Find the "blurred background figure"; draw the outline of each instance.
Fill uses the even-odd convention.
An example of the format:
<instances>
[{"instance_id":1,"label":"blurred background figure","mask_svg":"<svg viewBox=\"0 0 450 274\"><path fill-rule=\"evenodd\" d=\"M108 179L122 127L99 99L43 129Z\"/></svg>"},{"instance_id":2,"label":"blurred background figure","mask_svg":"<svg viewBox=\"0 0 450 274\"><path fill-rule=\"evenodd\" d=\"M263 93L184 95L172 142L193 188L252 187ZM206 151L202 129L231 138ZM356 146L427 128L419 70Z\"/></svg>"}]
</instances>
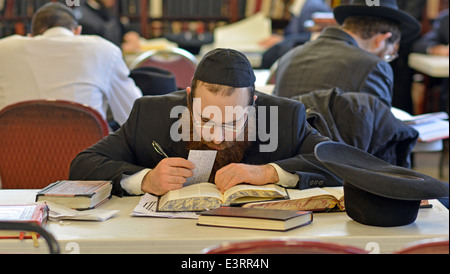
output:
<instances>
[{"instance_id":1,"label":"blurred background figure","mask_svg":"<svg viewBox=\"0 0 450 274\"><path fill-rule=\"evenodd\" d=\"M262 69L269 69L276 60L289 50L296 46L303 44L311 39L311 33L305 25L306 22L312 19L314 13L321 12L333 12L330 6L322 0L295 0L290 8L291 17L289 23L285 29L283 35L278 34L274 34L268 39L264 41L261 41L261 45L268 49L264 54L261 66Z\"/></svg>"},{"instance_id":2,"label":"blurred background figure","mask_svg":"<svg viewBox=\"0 0 450 274\"><path fill-rule=\"evenodd\" d=\"M119 47L121 47L124 52L133 52L139 50L139 41L140 35L133 31L128 31L125 26L121 22L115 10L116 4L116 0L86 0L81 6L74 11L80 24L83 28L83 34L98 35L110 41Z\"/></svg>"},{"instance_id":3,"label":"blurred background figure","mask_svg":"<svg viewBox=\"0 0 450 274\"><path fill-rule=\"evenodd\" d=\"M425 53L429 54L445 56L449 56L449 10L447 9L442 11L440 15L436 20L434 24L432 29L424 35L417 41L415 43L413 47L413 52Z\"/></svg>"},{"instance_id":4,"label":"blurred background figure","mask_svg":"<svg viewBox=\"0 0 450 274\"><path fill-rule=\"evenodd\" d=\"M431 30L425 34L418 40L413 44L412 49L413 52L424 53L434 55L445 56L449 57L449 10L447 9L442 11L439 16L435 21ZM432 78L430 82L431 85L438 86L439 92L439 111L444 111L449 112L449 78Z\"/></svg>"}]
</instances>

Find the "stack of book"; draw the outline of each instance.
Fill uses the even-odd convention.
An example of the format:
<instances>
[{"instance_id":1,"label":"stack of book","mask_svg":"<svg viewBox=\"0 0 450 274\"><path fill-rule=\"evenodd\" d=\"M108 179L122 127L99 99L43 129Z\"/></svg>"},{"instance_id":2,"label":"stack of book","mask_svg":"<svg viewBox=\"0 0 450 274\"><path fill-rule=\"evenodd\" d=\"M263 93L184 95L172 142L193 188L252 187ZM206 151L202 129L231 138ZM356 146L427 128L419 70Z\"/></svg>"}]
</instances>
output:
<instances>
[{"instance_id":1,"label":"stack of book","mask_svg":"<svg viewBox=\"0 0 450 274\"><path fill-rule=\"evenodd\" d=\"M111 181L75 181L66 180L62 181L58 181L39 191L36 196L36 202L47 201L52 202L65 207L80 210L90 209L97 207L110 199L111 195L112 185Z\"/></svg>"}]
</instances>

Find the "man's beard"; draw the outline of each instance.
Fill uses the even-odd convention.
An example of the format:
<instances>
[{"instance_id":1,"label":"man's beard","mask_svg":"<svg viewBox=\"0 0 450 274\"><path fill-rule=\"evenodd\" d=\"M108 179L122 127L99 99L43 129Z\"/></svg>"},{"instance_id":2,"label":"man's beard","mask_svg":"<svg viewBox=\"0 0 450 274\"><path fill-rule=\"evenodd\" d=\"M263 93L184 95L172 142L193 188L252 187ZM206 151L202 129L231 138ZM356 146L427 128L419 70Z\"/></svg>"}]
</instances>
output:
<instances>
[{"instance_id":1,"label":"man's beard","mask_svg":"<svg viewBox=\"0 0 450 274\"><path fill-rule=\"evenodd\" d=\"M193 132L191 129L191 139L187 143L187 150L213 150L215 149L207 145L209 144L214 147L219 147L223 150L217 150L217 153L214 165L213 166L209 180L210 184L215 182L215 175L217 171L223 167L228 165L232 163L239 163L243 158L250 144L247 137L248 135L248 129L249 128L245 127L244 136L244 141L225 141L218 145L213 142L208 142L201 138L201 141L193 141Z\"/></svg>"}]
</instances>

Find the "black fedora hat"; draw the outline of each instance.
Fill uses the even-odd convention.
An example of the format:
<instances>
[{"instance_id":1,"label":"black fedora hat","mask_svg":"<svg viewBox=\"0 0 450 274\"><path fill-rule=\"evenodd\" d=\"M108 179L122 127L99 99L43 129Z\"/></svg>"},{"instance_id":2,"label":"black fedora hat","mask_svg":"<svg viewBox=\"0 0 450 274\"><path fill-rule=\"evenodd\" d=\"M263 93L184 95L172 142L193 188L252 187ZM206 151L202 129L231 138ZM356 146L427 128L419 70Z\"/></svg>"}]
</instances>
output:
<instances>
[{"instance_id":1,"label":"black fedora hat","mask_svg":"<svg viewBox=\"0 0 450 274\"><path fill-rule=\"evenodd\" d=\"M368 225L388 227L406 225L415 221L417 216L421 200L449 197L449 188L448 184L409 169L389 164L357 148L345 144L334 142L322 142L315 147L315 156L331 171L344 180L344 190L345 208L348 216L357 222Z\"/></svg>"},{"instance_id":2,"label":"black fedora hat","mask_svg":"<svg viewBox=\"0 0 450 274\"><path fill-rule=\"evenodd\" d=\"M421 30L421 25L416 19L407 13L398 9L398 6L396 0L352 0L350 4L338 6L333 10L334 16L337 22L342 25L346 18L350 16L370 16L379 17L394 21L399 23L402 36L402 43L409 41L419 35Z\"/></svg>"},{"instance_id":3,"label":"black fedora hat","mask_svg":"<svg viewBox=\"0 0 450 274\"><path fill-rule=\"evenodd\" d=\"M161 68L155 67L145 66L147 67L141 67L131 70L129 77L133 79L135 83L141 90L144 95L162 95L173 92L177 90L176 80L174 75L170 72Z\"/></svg>"}]
</instances>

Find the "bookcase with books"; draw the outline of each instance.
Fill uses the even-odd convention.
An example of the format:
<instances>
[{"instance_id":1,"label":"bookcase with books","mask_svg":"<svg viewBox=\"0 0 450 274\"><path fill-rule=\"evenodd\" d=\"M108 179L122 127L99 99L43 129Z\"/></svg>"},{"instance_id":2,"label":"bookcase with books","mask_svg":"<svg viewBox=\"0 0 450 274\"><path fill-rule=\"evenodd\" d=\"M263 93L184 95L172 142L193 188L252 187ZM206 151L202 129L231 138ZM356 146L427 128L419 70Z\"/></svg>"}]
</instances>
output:
<instances>
[{"instance_id":1,"label":"bookcase with books","mask_svg":"<svg viewBox=\"0 0 450 274\"><path fill-rule=\"evenodd\" d=\"M130 29L135 31L145 38L154 38L184 32L200 33L213 31L215 27L234 22L259 12L263 12L274 20L274 25L286 26L290 16L288 9L293 0L116 0L115 12ZM61 2L66 4L66 0L0 0L0 38L14 34L25 35L29 32L32 16L38 8L48 2ZM80 0L79 3L83 3L87 0ZM77 4L71 7L76 8Z\"/></svg>"},{"instance_id":2,"label":"bookcase with books","mask_svg":"<svg viewBox=\"0 0 450 274\"><path fill-rule=\"evenodd\" d=\"M25 35L29 32L31 24L31 20L34 13L38 8L48 2L60 2L65 3L65 0L0 0L0 38L8 36L14 34Z\"/></svg>"},{"instance_id":3,"label":"bookcase with books","mask_svg":"<svg viewBox=\"0 0 450 274\"><path fill-rule=\"evenodd\" d=\"M283 26L287 24L290 15L288 9L293 0L121 0L120 7L121 15L130 18L130 23L135 24L137 19L140 23L140 34L146 38L152 38L164 36L168 34L176 34L184 32L190 32L196 34L200 34L204 32L212 32L216 27L235 22L246 17L254 14L260 12L264 13L275 21L275 26L279 25ZM130 14L130 8L134 13Z\"/></svg>"},{"instance_id":4,"label":"bookcase with books","mask_svg":"<svg viewBox=\"0 0 450 274\"><path fill-rule=\"evenodd\" d=\"M212 32L218 26L235 22L256 13L261 12L272 19L272 25L275 31L280 31L288 24L290 17L289 7L297 0L116 0L116 6L115 11L122 20L133 30L137 32L144 38L153 38L185 32L195 33ZM0 38L14 34L25 35L29 32L33 13L41 6L48 2L60 2L66 4L67 0L0 0ZM431 15L448 6L448 0L427 0L435 5L428 4L426 15L427 19L433 19ZM348 4L351 0L324 0L331 8L344 4ZM73 8L87 0L71 1L68 2L76 3ZM429 24L426 19L422 23Z\"/></svg>"}]
</instances>

